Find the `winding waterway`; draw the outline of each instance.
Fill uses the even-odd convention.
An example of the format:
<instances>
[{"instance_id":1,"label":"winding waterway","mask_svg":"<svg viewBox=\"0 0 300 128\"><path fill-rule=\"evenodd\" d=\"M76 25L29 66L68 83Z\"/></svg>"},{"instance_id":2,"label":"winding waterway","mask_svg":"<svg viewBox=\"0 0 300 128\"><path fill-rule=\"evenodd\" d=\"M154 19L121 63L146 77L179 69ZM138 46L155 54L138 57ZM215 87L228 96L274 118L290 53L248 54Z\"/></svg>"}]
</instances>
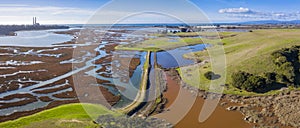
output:
<instances>
[{"instance_id":1,"label":"winding waterway","mask_svg":"<svg viewBox=\"0 0 300 128\"><path fill-rule=\"evenodd\" d=\"M103 48L111 42L102 41L96 49L99 54L92 59L85 62L83 67L75 69L63 75L44 81L38 83L31 86L13 91L6 92L0 94L0 98L14 94L21 93L28 93L35 96L47 96L55 100L64 100L53 97L53 93L45 94L38 94L31 92L37 88L64 79L84 70L85 74L101 80L109 81L110 83L118 86L124 88L124 90L119 90L112 86L104 84L100 84L97 86L102 86L106 88L115 95L121 95L121 100L113 106L116 108L122 107L130 103L136 95L139 88L143 71L143 66L146 60L145 61L146 52L122 51L114 51L113 55L133 56L139 58L140 63L136 68L130 78L129 82L123 82L120 77L103 77L106 76L111 76L118 75L108 63L114 63L119 64L118 60L113 60L109 62L98 64L92 63L96 60L106 57L112 53L107 53ZM177 122L176 127L223 127L232 126L232 122L237 124L234 126L243 127L249 127L249 124L242 121L242 115L236 112L229 112L221 107L217 107L217 109L211 118L207 122L200 124L197 119L201 105L203 105L204 100L198 97L190 110L181 122ZM13 46L48 47L52 47L53 44L60 43L72 40L74 36L53 33L53 30L43 30L41 31L23 31L17 32L18 36L0 37L0 46ZM187 46L165 51L157 52L157 63L164 68L175 68L193 64L195 63L195 61L184 58L183 55L191 52L195 52L203 50L209 45L205 44L197 44L199 45ZM7 115L19 111L27 111L45 107L50 103L48 102L43 102L39 100L37 102L33 102L22 106L12 107L4 109L0 109L0 115ZM164 95L169 101L166 106L170 113L176 113L172 108L172 104L177 97L178 90L182 88L170 77L167 78L168 86L168 90ZM184 99L187 100L194 96L184 89ZM54 93L55 94L61 93L67 91L73 91L69 88L67 89L61 90ZM107 71L95 72L103 67L107 65L106 69L111 71ZM169 115L160 117L171 121L172 115ZM58 84L54 87L59 87L69 83L66 80L64 84ZM15 102L23 99L14 99L4 102ZM153 68L154 58L152 56L150 61ZM177 40L171 37L170 36L170 43ZM96 67L92 70L86 71L90 67ZM53 87L46 87L42 89L52 89ZM150 81L152 86L156 82ZM73 62L71 61L64 61L64 63ZM122 34L127 36L127 33ZM218 121L220 125L216 124ZM152 90L156 90L153 87ZM157 94L151 94L155 96ZM119 38L124 38L123 36Z\"/></svg>"}]
</instances>

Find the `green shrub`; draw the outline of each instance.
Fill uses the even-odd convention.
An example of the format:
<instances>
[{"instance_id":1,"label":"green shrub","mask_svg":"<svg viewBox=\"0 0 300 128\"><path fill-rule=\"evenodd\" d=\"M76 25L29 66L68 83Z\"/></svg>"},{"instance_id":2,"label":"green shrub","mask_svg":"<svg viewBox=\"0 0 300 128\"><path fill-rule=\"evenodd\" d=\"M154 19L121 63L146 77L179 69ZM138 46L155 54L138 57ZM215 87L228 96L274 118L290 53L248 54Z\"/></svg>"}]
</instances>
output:
<instances>
[{"instance_id":1,"label":"green shrub","mask_svg":"<svg viewBox=\"0 0 300 128\"><path fill-rule=\"evenodd\" d=\"M231 75L232 81L232 85L237 88L241 89L243 85L243 84L247 79L250 75L251 76L252 75L246 72L240 71L239 71L237 72L236 72Z\"/></svg>"},{"instance_id":2,"label":"green shrub","mask_svg":"<svg viewBox=\"0 0 300 128\"><path fill-rule=\"evenodd\" d=\"M209 71L204 74L204 75L207 79L212 80L212 79L214 75L215 74L211 71Z\"/></svg>"},{"instance_id":3,"label":"green shrub","mask_svg":"<svg viewBox=\"0 0 300 128\"><path fill-rule=\"evenodd\" d=\"M251 75L243 84L242 89L244 89L244 90L253 92L253 91L264 88L265 83L266 84L265 80L266 82L265 78L264 78L260 76Z\"/></svg>"},{"instance_id":4,"label":"green shrub","mask_svg":"<svg viewBox=\"0 0 300 128\"><path fill-rule=\"evenodd\" d=\"M233 73L231 77L232 77L232 82L233 82L232 84L234 87L248 91L254 91L258 89L260 89L264 87L266 83L266 79L260 76L254 75L243 71L240 71Z\"/></svg>"},{"instance_id":5,"label":"green shrub","mask_svg":"<svg viewBox=\"0 0 300 128\"><path fill-rule=\"evenodd\" d=\"M215 74L215 73L211 71L207 71L209 72L204 73L204 76L209 80L213 80L217 79L221 77L219 74Z\"/></svg>"},{"instance_id":6,"label":"green shrub","mask_svg":"<svg viewBox=\"0 0 300 128\"><path fill-rule=\"evenodd\" d=\"M268 72L264 74L264 76L266 79L266 84L271 84L275 82L276 82L276 73L272 72Z\"/></svg>"},{"instance_id":7,"label":"green shrub","mask_svg":"<svg viewBox=\"0 0 300 128\"><path fill-rule=\"evenodd\" d=\"M299 49L300 51L300 46L294 46L290 48L284 48L276 51L272 53L272 58L275 65L277 66L276 71L277 75L276 76L276 80L277 82L281 82L287 85L297 86L300 82L299 77L300 79L300 69L299 71L300 65L300 56Z\"/></svg>"}]
</instances>

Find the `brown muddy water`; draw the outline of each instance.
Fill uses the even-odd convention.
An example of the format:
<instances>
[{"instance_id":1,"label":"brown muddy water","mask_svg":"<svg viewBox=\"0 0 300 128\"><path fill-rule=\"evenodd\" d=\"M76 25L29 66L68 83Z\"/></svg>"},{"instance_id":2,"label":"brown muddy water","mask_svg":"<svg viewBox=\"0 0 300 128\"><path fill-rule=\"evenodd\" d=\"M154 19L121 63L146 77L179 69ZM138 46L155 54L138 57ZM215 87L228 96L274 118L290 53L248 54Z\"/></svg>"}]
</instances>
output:
<instances>
[{"instance_id":1,"label":"brown muddy water","mask_svg":"<svg viewBox=\"0 0 300 128\"><path fill-rule=\"evenodd\" d=\"M168 99L168 103L166 105L166 111L155 116L166 120L174 124L175 124L175 128L250 128L252 124L246 123L243 119L243 115L236 111L227 111L225 107L218 105L215 110L209 118L205 121L201 123L198 120L201 109L204 103L204 98L200 97L193 96L188 90L181 88L179 84L169 76L167 76L168 90L164 93L164 97ZM223 102L225 101L221 101L221 103Z\"/></svg>"}]
</instances>

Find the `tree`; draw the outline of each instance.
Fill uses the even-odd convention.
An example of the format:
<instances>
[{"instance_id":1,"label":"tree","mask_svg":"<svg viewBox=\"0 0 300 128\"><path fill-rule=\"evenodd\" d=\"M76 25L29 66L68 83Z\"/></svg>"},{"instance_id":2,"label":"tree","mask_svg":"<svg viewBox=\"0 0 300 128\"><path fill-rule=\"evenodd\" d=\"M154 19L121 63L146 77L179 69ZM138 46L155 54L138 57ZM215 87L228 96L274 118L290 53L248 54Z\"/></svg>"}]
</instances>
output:
<instances>
[{"instance_id":1,"label":"tree","mask_svg":"<svg viewBox=\"0 0 300 128\"><path fill-rule=\"evenodd\" d=\"M254 75L252 75L243 83L242 88L243 89L247 91L255 91L255 90L264 88L265 83L266 84L265 80L266 81L263 77Z\"/></svg>"},{"instance_id":2,"label":"tree","mask_svg":"<svg viewBox=\"0 0 300 128\"><path fill-rule=\"evenodd\" d=\"M253 91L264 88L266 84L266 79L260 76L251 74L243 71L240 71L233 73L231 77L232 77L232 84L234 87L248 91Z\"/></svg>"},{"instance_id":3,"label":"tree","mask_svg":"<svg viewBox=\"0 0 300 128\"><path fill-rule=\"evenodd\" d=\"M204 75L208 80L212 80L214 75L215 74L211 71L209 71L204 74Z\"/></svg>"},{"instance_id":4,"label":"tree","mask_svg":"<svg viewBox=\"0 0 300 128\"><path fill-rule=\"evenodd\" d=\"M275 82L276 82L276 73L272 72L268 72L264 74L264 75L266 79L266 84L271 84Z\"/></svg>"},{"instance_id":5,"label":"tree","mask_svg":"<svg viewBox=\"0 0 300 128\"><path fill-rule=\"evenodd\" d=\"M215 72L209 71L204 74L204 75L208 80L212 80L219 79L221 76L218 74L213 73Z\"/></svg>"},{"instance_id":6,"label":"tree","mask_svg":"<svg viewBox=\"0 0 300 128\"><path fill-rule=\"evenodd\" d=\"M240 71L236 72L231 75L232 81L232 85L237 88L241 89L244 83L247 79L250 75L251 76L252 75L248 73L243 71Z\"/></svg>"},{"instance_id":7,"label":"tree","mask_svg":"<svg viewBox=\"0 0 300 128\"><path fill-rule=\"evenodd\" d=\"M279 67L279 69L281 72L287 79L290 83L294 83L295 73L294 72L294 68L291 62L287 62L283 64Z\"/></svg>"},{"instance_id":8,"label":"tree","mask_svg":"<svg viewBox=\"0 0 300 128\"><path fill-rule=\"evenodd\" d=\"M282 82L288 85L297 85L300 83L298 79L300 78L300 56L299 49L300 51L300 46L294 46L290 48L284 48L276 51L272 53L272 56L274 64L277 66L277 72L276 70L277 76L276 74L277 80L278 82Z\"/></svg>"}]
</instances>

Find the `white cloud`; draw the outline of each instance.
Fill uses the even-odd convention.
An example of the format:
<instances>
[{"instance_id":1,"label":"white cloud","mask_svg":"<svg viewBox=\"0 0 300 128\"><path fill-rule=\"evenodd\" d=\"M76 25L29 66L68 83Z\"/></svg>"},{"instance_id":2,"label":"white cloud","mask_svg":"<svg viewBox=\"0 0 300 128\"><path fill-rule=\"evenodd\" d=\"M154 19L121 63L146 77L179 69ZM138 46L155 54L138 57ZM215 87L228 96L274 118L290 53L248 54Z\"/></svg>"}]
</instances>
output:
<instances>
[{"instance_id":1,"label":"white cloud","mask_svg":"<svg viewBox=\"0 0 300 128\"><path fill-rule=\"evenodd\" d=\"M266 20L271 20L269 19L276 20L297 20L300 18L300 14L298 10L298 12L274 12L260 11L254 10L247 8L239 7L241 8L232 8L220 9L218 13L225 14L230 17L245 19L249 19Z\"/></svg>"},{"instance_id":2,"label":"white cloud","mask_svg":"<svg viewBox=\"0 0 300 128\"><path fill-rule=\"evenodd\" d=\"M241 7L239 8L229 8L221 9L220 8L219 13L251 13L252 12L249 8L245 8Z\"/></svg>"}]
</instances>

